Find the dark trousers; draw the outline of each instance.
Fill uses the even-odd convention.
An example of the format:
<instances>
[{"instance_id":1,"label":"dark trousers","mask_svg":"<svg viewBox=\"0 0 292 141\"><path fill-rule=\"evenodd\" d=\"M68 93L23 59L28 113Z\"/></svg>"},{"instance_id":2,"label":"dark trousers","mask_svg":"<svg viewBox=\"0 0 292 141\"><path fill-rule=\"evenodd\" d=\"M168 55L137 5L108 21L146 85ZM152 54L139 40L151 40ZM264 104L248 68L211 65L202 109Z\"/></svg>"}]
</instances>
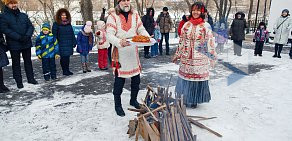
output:
<instances>
[{"instance_id":1,"label":"dark trousers","mask_svg":"<svg viewBox=\"0 0 292 141\"><path fill-rule=\"evenodd\" d=\"M235 55L239 55L240 56L241 55L242 47L242 40L238 41L234 41L236 40L232 41L234 42L234 53Z\"/></svg>"},{"instance_id":2,"label":"dark trousers","mask_svg":"<svg viewBox=\"0 0 292 141\"><path fill-rule=\"evenodd\" d=\"M277 44L276 42L275 47L275 54L276 56L280 56L281 52L283 48L283 44Z\"/></svg>"},{"instance_id":3,"label":"dark trousers","mask_svg":"<svg viewBox=\"0 0 292 141\"><path fill-rule=\"evenodd\" d=\"M1 66L0 69L0 90L1 88L4 84L4 81L3 78L4 80L3 75L3 71Z\"/></svg>"},{"instance_id":4,"label":"dark trousers","mask_svg":"<svg viewBox=\"0 0 292 141\"><path fill-rule=\"evenodd\" d=\"M144 56L150 55L149 54L149 52L150 46L144 46Z\"/></svg>"},{"instance_id":5,"label":"dark trousers","mask_svg":"<svg viewBox=\"0 0 292 141\"><path fill-rule=\"evenodd\" d=\"M169 33L161 33L161 39L159 45L159 51L161 56L163 52L163 50L162 45L164 37L165 37L166 47L166 54L169 54Z\"/></svg>"},{"instance_id":6,"label":"dark trousers","mask_svg":"<svg viewBox=\"0 0 292 141\"><path fill-rule=\"evenodd\" d=\"M257 55L262 55L263 48L264 46L264 42L262 41L257 41L255 45L255 49L254 54L256 55L259 54Z\"/></svg>"},{"instance_id":7,"label":"dark trousers","mask_svg":"<svg viewBox=\"0 0 292 141\"><path fill-rule=\"evenodd\" d=\"M11 50L10 52L12 60L12 63L13 77L17 83L22 83L21 67L20 64L20 55L21 53L24 61L25 72L27 77L28 82L29 81L34 80L34 76L32 64L31 57L31 48L27 48L29 49L17 50L18 51Z\"/></svg>"},{"instance_id":8,"label":"dark trousers","mask_svg":"<svg viewBox=\"0 0 292 141\"><path fill-rule=\"evenodd\" d=\"M115 98L115 106L121 106L121 102L120 97L123 91L123 89L125 82L126 79L124 78L118 77L116 74L115 78L113 94ZM131 77L131 101L134 100L138 99L137 98L138 93L140 89L139 87L140 83L140 75L136 75L136 76Z\"/></svg>"},{"instance_id":9,"label":"dark trousers","mask_svg":"<svg viewBox=\"0 0 292 141\"><path fill-rule=\"evenodd\" d=\"M70 57L71 56L61 56L60 60L60 64L62 68L63 72L64 74L65 72L65 74L69 72Z\"/></svg>"},{"instance_id":10,"label":"dark trousers","mask_svg":"<svg viewBox=\"0 0 292 141\"><path fill-rule=\"evenodd\" d=\"M292 40L291 42L291 46L289 55L292 60Z\"/></svg>"},{"instance_id":11,"label":"dark trousers","mask_svg":"<svg viewBox=\"0 0 292 141\"><path fill-rule=\"evenodd\" d=\"M55 79L56 79L56 69L55 58L42 58L42 66L44 77L45 80L49 80L50 78Z\"/></svg>"},{"instance_id":12,"label":"dark trousers","mask_svg":"<svg viewBox=\"0 0 292 141\"><path fill-rule=\"evenodd\" d=\"M112 44L110 44L110 47L108 49L108 60L109 62L108 65L109 63L111 67L112 59Z\"/></svg>"}]
</instances>

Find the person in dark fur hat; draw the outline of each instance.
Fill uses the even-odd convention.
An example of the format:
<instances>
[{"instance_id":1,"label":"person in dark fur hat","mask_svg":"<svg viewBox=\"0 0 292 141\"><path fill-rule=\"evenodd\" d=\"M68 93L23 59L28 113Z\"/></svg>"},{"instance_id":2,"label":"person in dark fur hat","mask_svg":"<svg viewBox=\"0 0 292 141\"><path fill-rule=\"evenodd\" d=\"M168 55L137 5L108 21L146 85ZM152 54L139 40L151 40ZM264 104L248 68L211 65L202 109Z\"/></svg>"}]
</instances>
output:
<instances>
[{"instance_id":1,"label":"person in dark fur hat","mask_svg":"<svg viewBox=\"0 0 292 141\"><path fill-rule=\"evenodd\" d=\"M245 18L245 14L242 12L237 12L235 15L235 19L233 21L231 25L230 33L231 35L231 39L233 40L234 44L234 55L242 56L241 55L242 45L242 41L245 40L245 28L247 28L246 20L243 18Z\"/></svg>"},{"instance_id":2,"label":"person in dark fur hat","mask_svg":"<svg viewBox=\"0 0 292 141\"><path fill-rule=\"evenodd\" d=\"M58 10L55 17L55 21L53 25L52 32L55 37L56 35L57 41L58 39L59 44L60 62L63 71L63 75L69 76L74 74L69 70L70 59L70 56L73 55L73 48L75 48L76 44L76 39L74 33L73 28L71 24L71 16L68 10L64 8L62 8Z\"/></svg>"}]
</instances>

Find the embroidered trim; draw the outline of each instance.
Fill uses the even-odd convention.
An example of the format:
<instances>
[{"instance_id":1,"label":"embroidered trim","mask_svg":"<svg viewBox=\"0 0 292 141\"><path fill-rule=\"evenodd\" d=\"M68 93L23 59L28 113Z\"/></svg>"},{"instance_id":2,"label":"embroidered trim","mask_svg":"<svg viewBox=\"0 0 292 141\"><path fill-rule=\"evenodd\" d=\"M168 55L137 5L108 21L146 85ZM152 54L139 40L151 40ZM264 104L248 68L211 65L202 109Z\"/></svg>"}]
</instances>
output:
<instances>
[{"instance_id":1,"label":"embroidered trim","mask_svg":"<svg viewBox=\"0 0 292 141\"><path fill-rule=\"evenodd\" d=\"M128 32L131 28L132 26L132 13L129 13L128 18L128 22L122 14L119 15L121 22L121 26L123 30Z\"/></svg>"}]
</instances>

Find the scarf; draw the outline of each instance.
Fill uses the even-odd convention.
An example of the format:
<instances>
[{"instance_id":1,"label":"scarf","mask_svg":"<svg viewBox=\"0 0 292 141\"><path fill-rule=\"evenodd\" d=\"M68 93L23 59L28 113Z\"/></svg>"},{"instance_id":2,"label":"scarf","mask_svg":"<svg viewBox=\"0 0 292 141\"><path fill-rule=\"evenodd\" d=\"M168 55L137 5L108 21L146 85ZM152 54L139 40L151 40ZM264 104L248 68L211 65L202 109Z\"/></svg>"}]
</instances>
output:
<instances>
[{"instance_id":1,"label":"scarf","mask_svg":"<svg viewBox=\"0 0 292 141\"><path fill-rule=\"evenodd\" d=\"M87 33L85 33L83 30L81 31L83 35L88 37L89 39L89 43L91 46L93 42L92 33L93 32Z\"/></svg>"},{"instance_id":2,"label":"scarf","mask_svg":"<svg viewBox=\"0 0 292 141\"><path fill-rule=\"evenodd\" d=\"M198 25L205 22L204 19L200 18L195 18L191 17L189 21L194 25Z\"/></svg>"},{"instance_id":3,"label":"scarf","mask_svg":"<svg viewBox=\"0 0 292 141\"><path fill-rule=\"evenodd\" d=\"M71 22L68 20L64 20L66 21L62 21L62 25L67 25Z\"/></svg>"}]
</instances>

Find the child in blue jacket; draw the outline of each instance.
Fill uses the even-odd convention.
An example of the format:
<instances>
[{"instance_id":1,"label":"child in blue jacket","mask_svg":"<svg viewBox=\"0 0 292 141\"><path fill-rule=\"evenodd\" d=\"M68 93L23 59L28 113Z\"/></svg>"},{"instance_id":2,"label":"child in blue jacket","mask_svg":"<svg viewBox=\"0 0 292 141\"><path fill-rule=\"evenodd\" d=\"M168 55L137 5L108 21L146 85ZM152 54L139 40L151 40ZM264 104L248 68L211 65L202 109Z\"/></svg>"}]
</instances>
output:
<instances>
[{"instance_id":1,"label":"child in blue jacket","mask_svg":"<svg viewBox=\"0 0 292 141\"><path fill-rule=\"evenodd\" d=\"M56 72L56 68L55 59L58 59L59 57L59 48L57 39L55 38L51 32L51 27L49 23L44 23L42 26L42 30L40 34L36 39L35 48L36 46L36 55L42 62L42 67L45 81L49 81L50 79L55 80L57 79Z\"/></svg>"},{"instance_id":2,"label":"child in blue jacket","mask_svg":"<svg viewBox=\"0 0 292 141\"><path fill-rule=\"evenodd\" d=\"M77 40L77 52L80 53L81 61L82 65L83 73L90 72L91 72L91 69L90 71L88 62L89 58L89 53L92 49L93 48L94 40L92 28L92 23L91 21L87 21L85 25L83 26L82 30L78 33Z\"/></svg>"},{"instance_id":3,"label":"child in blue jacket","mask_svg":"<svg viewBox=\"0 0 292 141\"><path fill-rule=\"evenodd\" d=\"M154 33L153 31L154 37L153 37L157 42L153 45L151 47L151 57L157 57L158 55L158 43L160 42L161 38L161 34L159 25L155 22L154 25L155 23Z\"/></svg>"}]
</instances>

